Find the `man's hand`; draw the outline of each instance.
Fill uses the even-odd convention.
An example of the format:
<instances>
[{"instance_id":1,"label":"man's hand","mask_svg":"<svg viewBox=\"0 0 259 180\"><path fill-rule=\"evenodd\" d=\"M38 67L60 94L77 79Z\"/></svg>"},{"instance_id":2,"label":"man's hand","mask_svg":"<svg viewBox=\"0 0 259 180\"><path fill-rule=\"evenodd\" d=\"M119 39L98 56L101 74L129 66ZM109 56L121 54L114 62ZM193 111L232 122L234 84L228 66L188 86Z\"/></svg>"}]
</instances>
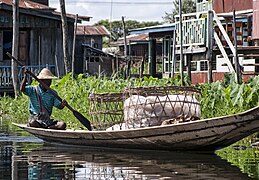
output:
<instances>
[{"instance_id":1,"label":"man's hand","mask_svg":"<svg viewBox=\"0 0 259 180\"><path fill-rule=\"evenodd\" d=\"M20 91L25 92L25 87L27 82L27 78L29 74L28 71L24 65L22 68L22 70L24 74L24 76L22 82L20 86Z\"/></svg>"},{"instance_id":2,"label":"man's hand","mask_svg":"<svg viewBox=\"0 0 259 180\"><path fill-rule=\"evenodd\" d=\"M61 108L64 108L67 104L68 105L67 101L63 99L61 103L61 107L62 106Z\"/></svg>"},{"instance_id":3,"label":"man's hand","mask_svg":"<svg viewBox=\"0 0 259 180\"><path fill-rule=\"evenodd\" d=\"M24 77L28 77L29 74L27 69L26 66L23 66L22 68L24 75Z\"/></svg>"}]
</instances>

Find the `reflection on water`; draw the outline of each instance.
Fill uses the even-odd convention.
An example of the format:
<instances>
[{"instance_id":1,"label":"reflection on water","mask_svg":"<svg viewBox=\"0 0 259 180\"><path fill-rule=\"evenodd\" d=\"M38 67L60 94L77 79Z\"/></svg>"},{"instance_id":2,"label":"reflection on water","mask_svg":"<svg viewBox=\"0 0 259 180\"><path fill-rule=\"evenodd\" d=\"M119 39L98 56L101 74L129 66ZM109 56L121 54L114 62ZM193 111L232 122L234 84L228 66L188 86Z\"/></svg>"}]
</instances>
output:
<instances>
[{"instance_id":1,"label":"reflection on water","mask_svg":"<svg viewBox=\"0 0 259 180\"><path fill-rule=\"evenodd\" d=\"M35 147L28 151L24 150L20 150L21 146L16 145L11 147L6 152L8 158L4 159L4 167L5 177L14 177L14 179L71 179L172 179L227 179L231 178L238 179L249 179L246 175L241 173L239 169L231 165L225 161L214 155L184 153L154 152L146 151L128 152L83 148L65 147L53 146L44 144L38 148Z\"/></svg>"},{"instance_id":2,"label":"reflection on water","mask_svg":"<svg viewBox=\"0 0 259 180\"><path fill-rule=\"evenodd\" d=\"M67 146L47 144L35 137L31 136L9 125L2 123L0 129L1 136L0 141L0 179L89 179L153 179L228 179L249 179L248 175L241 172L239 168L232 165L214 154L183 153L175 152L166 152L122 150L116 149L100 149Z\"/></svg>"}]
</instances>

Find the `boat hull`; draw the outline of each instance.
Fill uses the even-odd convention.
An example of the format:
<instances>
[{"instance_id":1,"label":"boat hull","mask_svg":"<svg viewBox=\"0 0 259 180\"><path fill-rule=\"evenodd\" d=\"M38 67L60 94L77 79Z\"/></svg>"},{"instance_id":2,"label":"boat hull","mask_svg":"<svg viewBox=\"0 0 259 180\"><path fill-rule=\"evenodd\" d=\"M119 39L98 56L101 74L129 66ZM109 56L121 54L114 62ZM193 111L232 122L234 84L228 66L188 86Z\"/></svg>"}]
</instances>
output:
<instances>
[{"instance_id":1,"label":"boat hull","mask_svg":"<svg viewBox=\"0 0 259 180\"><path fill-rule=\"evenodd\" d=\"M100 147L119 148L145 149L156 150L188 150L209 151L213 151L220 148L228 146L258 131L259 131L259 107L256 107L245 112L234 115L189 122L171 125L150 127L144 128L126 130L112 131L96 131L74 130L61 130L45 129L29 127L23 124L14 124L17 126L42 139L46 141L51 142L73 145L88 146Z\"/></svg>"}]
</instances>

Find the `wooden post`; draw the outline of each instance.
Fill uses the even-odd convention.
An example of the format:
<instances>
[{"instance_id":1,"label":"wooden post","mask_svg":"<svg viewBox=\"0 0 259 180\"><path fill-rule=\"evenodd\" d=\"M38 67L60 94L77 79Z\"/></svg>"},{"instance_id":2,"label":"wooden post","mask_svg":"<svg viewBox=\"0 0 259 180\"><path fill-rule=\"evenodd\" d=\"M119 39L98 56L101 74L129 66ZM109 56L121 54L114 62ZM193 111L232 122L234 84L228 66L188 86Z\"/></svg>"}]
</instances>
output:
<instances>
[{"instance_id":1,"label":"wooden post","mask_svg":"<svg viewBox=\"0 0 259 180\"><path fill-rule=\"evenodd\" d=\"M179 27L180 43L180 67L181 81L181 85L184 86L184 66L183 51L183 40L182 25L182 0L179 0Z\"/></svg>"},{"instance_id":2,"label":"wooden post","mask_svg":"<svg viewBox=\"0 0 259 180\"><path fill-rule=\"evenodd\" d=\"M176 45L176 30L174 30L173 33L174 33L173 36L173 40L172 55L172 66L171 73L171 77L174 78L175 69L176 61L175 49Z\"/></svg>"},{"instance_id":3,"label":"wooden post","mask_svg":"<svg viewBox=\"0 0 259 180\"><path fill-rule=\"evenodd\" d=\"M88 62L87 58L86 49L87 48L83 47L83 73L87 72L87 60Z\"/></svg>"},{"instance_id":4,"label":"wooden post","mask_svg":"<svg viewBox=\"0 0 259 180\"><path fill-rule=\"evenodd\" d=\"M57 55L58 49L58 44L57 46L58 42L56 38L55 45L55 61L56 69L57 77L59 78L60 77L60 73L58 59Z\"/></svg>"},{"instance_id":5,"label":"wooden post","mask_svg":"<svg viewBox=\"0 0 259 180\"><path fill-rule=\"evenodd\" d=\"M119 63L120 65L119 61L118 56L116 56L116 72L119 72Z\"/></svg>"},{"instance_id":6,"label":"wooden post","mask_svg":"<svg viewBox=\"0 0 259 180\"><path fill-rule=\"evenodd\" d=\"M68 42L68 29L66 13L65 6L65 2L64 0L60 0L61 17L62 23L63 40L63 48L64 58L65 72L66 74L70 72L71 72L71 67L69 55Z\"/></svg>"},{"instance_id":7,"label":"wooden post","mask_svg":"<svg viewBox=\"0 0 259 180\"><path fill-rule=\"evenodd\" d=\"M124 18L126 17L122 16L122 24L123 30L124 44L124 56L125 60L127 63L126 73L126 77L127 79L130 75L130 61L127 57L127 46L126 31Z\"/></svg>"},{"instance_id":8,"label":"wooden post","mask_svg":"<svg viewBox=\"0 0 259 180\"><path fill-rule=\"evenodd\" d=\"M234 34L234 38L235 50L234 56L235 68L236 72L235 77L236 77L236 81L239 85L241 83L240 72L240 66L238 57L237 46L237 40L236 25L236 20L235 9L233 12L233 24L234 28L233 26L234 32L233 30Z\"/></svg>"},{"instance_id":9,"label":"wooden post","mask_svg":"<svg viewBox=\"0 0 259 180\"><path fill-rule=\"evenodd\" d=\"M12 170L12 179L18 179L19 175L18 177L18 169L19 171L18 167L19 169L17 158L16 160L17 154L17 145L19 145L15 142L13 142L12 145L12 147L14 147L12 151L12 158L11 156L12 164L11 162Z\"/></svg>"},{"instance_id":10,"label":"wooden post","mask_svg":"<svg viewBox=\"0 0 259 180\"><path fill-rule=\"evenodd\" d=\"M125 25L124 16L122 16L122 24L123 30L124 44L124 53L125 59L127 56L127 43L126 34L126 30Z\"/></svg>"},{"instance_id":11,"label":"wooden post","mask_svg":"<svg viewBox=\"0 0 259 180\"><path fill-rule=\"evenodd\" d=\"M187 55L189 54L185 54L185 56L187 64L187 73L188 79L190 82L191 83L192 82L191 71L191 63L193 54Z\"/></svg>"},{"instance_id":12,"label":"wooden post","mask_svg":"<svg viewBox=\"0 0 259 180\"><path fill-rule=\"evenodd\" d=\"M76 36L77 28L78 14L76 14L75 21L74 33L73 42L72 58L72 78L74 78L74 74L75 68L74 70L75 58L75 48Z\"/></svg>"},{"instance_id":13,"label":"wooden post","mask_svg":"<svg viewBox=\"0 0 259 180\"><path fill-rule=\"evenodd\" d=\"M127 61L127 73L126 73L128 78L129 76L130 78L131 70L131 62L132 64L131 59L131 43L129 40L128 45L129 43L129 47L128 50L129 48L128 53L129 53L126 59Z\"/></svg>"},{"instance_id":14,"label":"wooden post","mask_svg":"<svg viewBox=\"0 0 259 180\"><path fill-rule=\"evenodd\" d=\"M110 46L112 39L112 31L113 33L112 27L113 29L112 24L112 19L113 5L113 0L111 0L110 3L111 7L110 5L110 13L109 26L110 30L109 28L110 32L109 43Z\"/></svg>"},{"instance_id":15,"label":"wooden post","mask_svg":"<svg viewBox=\"0 0 259 180\"><path fill-rule=\"evenodd\" d=\"M19 0L13 0L13 31L12 48L12 56L15 56L13 57L18 58L19 46ZM12 79L15 96L16 98L18 95L18 73L17 64L13 59L12 61Z\"/></svg>"},{"instance_id":16,"label":"wooden post","mask_svg":"<svg viewBox=\"0 0 259 180\"><path fill-rule=\"evenodd\" d=\"M149 42L149 74L154 77L156 76L156 39L151 39Z\"/></svg>"},{"instance_id":17,"label":"wooden post","mask_svg":"<svg viewBox=\"0 0 259 180\"><path fill-rule=\"evenodd\" d=\"M253 42L252 44L252 16L248 16L247 19L247 23L248 35L247 33L248 37L247 36L248 40L247 38L248 43L248 46L252 46Z\"/></svg>"},{"instance_id":18,"label":"wooden post","mask_svg":"<svg viewBox=\"0 0 259 180\"><path fill-rule=\"evenodd\" d=\"M213 81L212 67L213 55L213 13L210 9L208 12L207 25L207 52L208 68L208 83L212 83Z\"/></svg>"},{"instance_id":19,"label":"wooden post","mask_svg":"<svg viewBox=\"0 0 259 180\"><path fill-rule=\"evenodd\" d=\"M139 76L141 79L143 77L144 67L144 62L145 58L146 57L142 56L142 59L140 67Z\"/></svg>"},{"instance_id":20,"label":"wooden post","mask_svg":"<svg viewBox=\"0 0 259 180\"><path fill-rule=\"evenodd\" d=\"M111 60L112 62L111 66L112 64L112 77L115 73L115 59L113 58Z\"/></svg>"}]
</instances>

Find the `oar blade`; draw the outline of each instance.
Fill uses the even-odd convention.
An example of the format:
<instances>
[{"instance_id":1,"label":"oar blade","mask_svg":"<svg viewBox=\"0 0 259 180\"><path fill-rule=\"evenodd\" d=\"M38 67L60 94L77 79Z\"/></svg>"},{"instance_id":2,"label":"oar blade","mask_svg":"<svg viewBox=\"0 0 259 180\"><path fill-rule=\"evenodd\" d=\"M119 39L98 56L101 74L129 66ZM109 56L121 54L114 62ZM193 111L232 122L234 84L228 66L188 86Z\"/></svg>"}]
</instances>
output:
<instances>
[{"instance_id":1,"label":"oar blade","mask_svg":"<svg viewBox=\"0 0 259 180\"><path fill-rule=\"evenodd\" d=\"M73 113L76 118L90 131L92 131L92 129L90 121L81 114L78 112L74 110Z\"/></svg>"}]
</instances>

